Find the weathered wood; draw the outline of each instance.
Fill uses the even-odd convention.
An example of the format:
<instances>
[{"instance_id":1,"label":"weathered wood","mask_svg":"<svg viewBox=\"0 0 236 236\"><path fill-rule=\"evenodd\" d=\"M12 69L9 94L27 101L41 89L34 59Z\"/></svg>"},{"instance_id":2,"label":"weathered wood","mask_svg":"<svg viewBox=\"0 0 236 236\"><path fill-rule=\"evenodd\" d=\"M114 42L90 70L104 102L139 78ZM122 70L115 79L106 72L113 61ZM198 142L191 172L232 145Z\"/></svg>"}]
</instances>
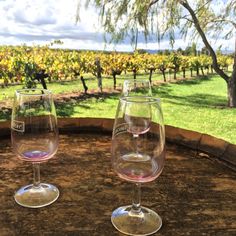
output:
<instances>
[{"instance_id":1,"label":"weathered wood","mask_svg":"<svg viewBox=\"0 0 236 236\"><path fill-rule=\"evenodd\" d=\"M131 196L132 184L119 179L112 170L110 149L111 139L110 135L88 134L77 134L60 135L60 143L58 152L55 158L41 165L41 176L43 181L55 184L60 189L60 197L54 204L40 209L29 209L18 206L13 199L14 191L20 187L31 182L32 174L31 164L17 160L10 147L10 139L1 138L0 145L0 230L0 235L106 235L120 235L113 227L110 221L111 212L118 206L131 203ZM142 191L142 204L158 212L163 219L163 227L156 235L208 235L229 236L236 235L236 173L211 157L206 155L198 155L196 151L179 146L167 144L167 157L164 170L159 179L147 184L143 184Z\"/></svg>"},{"instance_id":2,"label":"weathered wood","mask_svg":"<svg viewBox=\"0 0 236 236\"><path fill-rule=\"evenodd\" d=\"M200 153L206 153L222 161L233 169L236 169L236 145L230 143L224 140L206 134L180 128L167 125L165 125L166 139L170 142L180 145L186 146ZM58 118L58 124L60 133L77 132L89 132L106 133L111 134L113 126L114 119L102 118ZM0 137L10 137L10 121L6 121L4 122L0 122Z\"/></svg>"}]
</instances>

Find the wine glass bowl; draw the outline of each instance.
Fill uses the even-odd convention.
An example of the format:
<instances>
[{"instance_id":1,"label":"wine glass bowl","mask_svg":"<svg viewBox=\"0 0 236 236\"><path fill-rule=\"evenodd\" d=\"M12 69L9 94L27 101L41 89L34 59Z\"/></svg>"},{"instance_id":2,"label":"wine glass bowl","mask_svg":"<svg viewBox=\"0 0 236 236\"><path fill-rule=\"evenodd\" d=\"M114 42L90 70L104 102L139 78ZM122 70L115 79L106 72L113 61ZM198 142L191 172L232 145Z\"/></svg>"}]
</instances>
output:
<instances>
[{"instance_id":1,"label":"wine glass bowl","mask_svg":"<svg viewBox=\"0 0 236 236\"><path fill-rule=\"evenodd\" d=\"M55 117L48 115L49 116L30 117L32 118L26 117L25 119L21 119L21 121L12 121L12 144L13 150L21 160L32 162L42 162L47 160L54 156L57 150L58 142L58 138L56 133L50 131L50 129L54 129L53 127L50 128L50 122L55 124ZM15 128L18 122L22 122L24 126L23 130L21 132ZM19 124L18 127L19 129Z\"/></svg>"},{"instance_id":2,"label":"wine glass bowl","mask_svg":"<svg viewBox=\"0 0 236 236\"><path fill-rule=\"evenodd\" d=\"M21 188L21 189L16 192L14 197L16 202L21 205L27 207L36 208L48 205L55 201L59 195L59 190L54 186L50 184L40 183L40 173L39 164L46 161L54 156L57 151L58 145L58 135L56 111L53 101L51 91L40 89L24 89L22 90L17 90L15 93L12 115L11 126L11 133L12 147L13 151L17 156L21 160L33 163L34 177L34 183Z\"/></svg>"},{"instance_id":3,"label":"wine glass bowl","mask_svg":"<svg viewBox=\"0 0 236 236\"><path fill-rule=\"evenodd\" d=\"M113 130L112 141L112 159L113 169L121 179L134 183L135 188L133 193L135 193L132 205L120 207L112 213L111 220L116 229L123 233L130 235L149 235L159 230L162 224L162 221L159 215L153 211L140 205L140 184L154 181L161 173L164 167L165 153L165 137L163 119L160 100L152 97L133 97L121 97L118 105L116 117Z\"/></svg>"},{"instance_id":4,"label":"wine glass bowl","mask_svg":"<svg viewBox=\"0 0 236 236\"><path fill-rule=\"evenodd\" d=\"M143 101L145 101L143 97L135 96L131 97L133 98L126 99L124 104L125 108L124 119L128 126L128 132L132 133L134 137L138 137L140 133L141 134L145 133L149 130L151 122L151 113L150 106Z\"/></svg>"}]
</instances>

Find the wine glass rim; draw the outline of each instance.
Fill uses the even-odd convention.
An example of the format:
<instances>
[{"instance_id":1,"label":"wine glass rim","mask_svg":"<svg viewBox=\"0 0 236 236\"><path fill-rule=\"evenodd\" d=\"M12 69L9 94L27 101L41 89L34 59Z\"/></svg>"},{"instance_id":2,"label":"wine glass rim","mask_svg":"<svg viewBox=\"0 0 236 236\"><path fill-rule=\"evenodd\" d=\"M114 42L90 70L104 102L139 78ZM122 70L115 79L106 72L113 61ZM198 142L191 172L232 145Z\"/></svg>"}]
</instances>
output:
<instances>
[{"instance_id":1,"label":"wine glass rim","mask_svg":"<svg viewBox=\"0 0 236 236\"><path fill-rule=\"evenodd\" d=\"M17 95L18 94L26 96L47 96L52 94L51 90L45 89L35 88L31 88L33 89L27 88L29 89L18 89L15 91ZM33 93L34 90L37 93ZM32 93L29 92L32 91Z\"/></svg>"},{"instance_id":2,"label":"wine glass rim","mask_svg":"<svg viewBox=\"0 0 236 236\"><path fill-rule=\"evenodd\" d=\"M151 96L122 96L124 97L120 97L120 101L128 103L146 103L150 104L155 103L159 103L159 104L161 103L161 99L160 98L156 98Z\"/></svg>"}]
</instances>

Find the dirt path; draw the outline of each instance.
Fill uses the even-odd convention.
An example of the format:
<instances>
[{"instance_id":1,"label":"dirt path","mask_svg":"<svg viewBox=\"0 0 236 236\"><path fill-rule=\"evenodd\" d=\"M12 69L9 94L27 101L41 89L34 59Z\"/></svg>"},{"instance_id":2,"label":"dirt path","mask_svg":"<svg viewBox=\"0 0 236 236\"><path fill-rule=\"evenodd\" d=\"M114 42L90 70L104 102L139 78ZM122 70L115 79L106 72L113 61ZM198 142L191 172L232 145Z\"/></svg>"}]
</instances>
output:
<instances>
[{"instance_id":1,"label":"dirt path","mask_svg":"<svg viewBox=\"0 0 236 236\"><path fill-rule=\"evenodd\" d=\"M112 95L116 95L120 94L121 90L121 87L119 87L115 90L112 88L104 88L102 93L98 90L100 89L94 89L88 90L87 94L81 91L82 92L75 92L59 94L54 94L54 99L56 103L68 102L69 101L72 99L77 100L84 100L90 98L95 98L104 97L102 98L108 97ZM11 98L6 98L6 100L0 101L0 111L1 109L4 113L4 109L6 112L10 110L8 109L11 109L12 105L13 102ZM162 84L165 82L161 81L153 81L152 84L153 86L157 86ZM179 81L183 79L179 79L175 81L171 81L171 83Z\"/></svg>"}]
</instances>

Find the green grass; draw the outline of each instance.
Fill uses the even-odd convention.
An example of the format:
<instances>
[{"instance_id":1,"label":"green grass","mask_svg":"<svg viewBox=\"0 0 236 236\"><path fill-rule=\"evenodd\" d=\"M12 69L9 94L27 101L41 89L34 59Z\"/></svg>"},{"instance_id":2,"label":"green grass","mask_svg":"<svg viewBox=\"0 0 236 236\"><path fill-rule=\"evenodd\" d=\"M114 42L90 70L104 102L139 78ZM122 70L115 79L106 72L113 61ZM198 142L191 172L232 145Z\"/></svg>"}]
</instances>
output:
<instances>
[{"instance_id":1,"label":"green grass","mask_svg":"<svg viewBox=\"0 0 236 236\"><path fill-rule=\"evenodd\" d=\"M176 83L172 83L154 87L153 90L154 96L162 98L162 102L165 124L209 134L236 144L236 118L236 109L229 108L227 107L226 86L225 82L218 77L207 78L184 81ZM98 98L92 98L78 102L74 100L73 102L66 105L60 106L59 116L67 116L68 114L72 117L99 117L114 118L118 99L117 94L112 96L105 96Z\"/></svg>"},{"instance_id":2,"label":"green grass","mask_svg":"<svg viewBox=\"0 0 236 236\"><path fill-rule=\"evenodd\" d=\"M226 83L220 77L213 77L209 79L198 79L190 81L179 82L178 84L170 84L155 88L155 94L158 94L162 98L165 123L174 126L209 134L226 140L236 144L236 136L235 132L236 124L236 109L228 108L227 105L227 98Z\"/></svg>"},{"instance_id":3,"label":"green grass","mask_svg":"<svg viewBox=\"0 0 236 236\"><path fill-rule=\"evenodd\" d=\"M82 83L80 79L75 79L77 80L69 81L59 81L48 83L47 81L47 87L55 94L59 94L75 92L83 92L83 88ZM22 89L22 85L15 85L13 86L9 86L3 89L0 88L0 101L5 99L8 98L12 99L14 96L14 91L17 89ZM97 90L98 86L97 79L93 76L87 73L84 77L89 90ZM121 87L125 79L132 79L134 75L130 74L125 74L127 75L118 75L117 78L117 87ZM103 87L106 88L113 88L113 78L111 77L104 77L103 80ZM161 74L157 73L156 73L152 76L154 81L158 80L162 81L163 80ZM138 78L148 79L148 75L144 73L138 75ZM36 86L41 87L40 83Z\"/></svg>"},{"instance_id":4,"label":"green grass","mask_svg":"<svg viewBox=\"0 0 236 236\"><path fill-rule=\"evenodd\" d=\"M213 76L208 78L197 78L190 80L180 81L176 83L168 83L153 87L154 96L162 98L162 101L165 124L196 131L209 134L236 144L236 118L236 109L228 108L227 105L227 97L226 84L223 79L222 79L217 76ZM58 116L63 117L95 117L114 118L119 95L115 94L102 94L104 95L87 96L86 99L75 98L67 102L56 103ZM62 93L82 90L82 86L80 81L71 81L73 82L52 83L47 86L55 93ZM1 89L5 94L7 94L10 98L17 86ZM87 78L87 82L90 88L97 89L97 80ZM104 87L112 87L112 78L108 79L104 79ZM133 77L130 75L122 76L118 79L117 84L122 84L124 79L128 77ZM154 80L162 80L162 78L159 74ZM0 113L0 118L4 119L9 118Z\"/></svg>"}]
</instances>

